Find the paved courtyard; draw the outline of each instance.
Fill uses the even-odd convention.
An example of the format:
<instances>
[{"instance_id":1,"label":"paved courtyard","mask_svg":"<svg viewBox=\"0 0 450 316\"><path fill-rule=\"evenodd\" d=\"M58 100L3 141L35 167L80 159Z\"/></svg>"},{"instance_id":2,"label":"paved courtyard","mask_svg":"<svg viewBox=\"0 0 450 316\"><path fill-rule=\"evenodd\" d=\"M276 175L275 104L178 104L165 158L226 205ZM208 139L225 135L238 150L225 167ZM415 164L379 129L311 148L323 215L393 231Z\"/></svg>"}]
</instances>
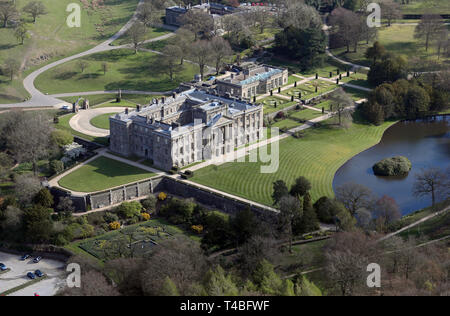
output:
<instances>
[{"instance_id":1,"label":"paved courtyard","mask_svg":"<svg viewBox=\"0 0 450 316\"><path fill-rule=\"evenodd\" d=\"M33 272L38 269L48 276L48 278L14 293L10 294L10 296L34 296L35 293L41 296L53 296L63 284L64 282L63 278L65 265L63 262L47 259L45 258L37 264L33 263L33 257L25 261L19 261L20 255L5 253L0 251L0 262L6 265L11 270L0 275L0 293L22 285L30 281L26 275L29 272Z\"/></svg>"}]
</instances>

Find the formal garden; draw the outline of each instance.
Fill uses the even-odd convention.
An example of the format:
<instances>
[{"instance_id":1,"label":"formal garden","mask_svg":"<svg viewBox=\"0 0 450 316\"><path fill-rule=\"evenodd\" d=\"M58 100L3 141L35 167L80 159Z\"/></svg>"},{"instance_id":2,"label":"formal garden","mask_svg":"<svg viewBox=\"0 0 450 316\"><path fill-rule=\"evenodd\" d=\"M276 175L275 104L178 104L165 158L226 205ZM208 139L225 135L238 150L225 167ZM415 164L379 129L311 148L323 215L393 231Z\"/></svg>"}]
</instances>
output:
<instances>
[{"instance_id":1,"label":"formal garden","mask_svg":"<svg viewBox=\"0 0 450 316\"><path fill-rule=\"evenodd\" d=\"M298 98L301 96L301 100L307 100L333 90L336 89L337 85L335 83L319 79L315 80L312 80L302 84L298 84L297 87L294 87L287 90L282 91L281 94L290 97Z\"/></svg>"},{"instance_id":2,"label":"formal garden","mask_svg":"<svg viewBox=\"0 0 450 316\"><path fill-rule=\"evenodd\" d=\"M296 104L296 101L292 102L288 100L274 96L270 96L272 97L267 97L258 101L258 103L259 103L263 104L264 108L264 114L269 114L278 111Z\"/></svg>"}]
</instances>

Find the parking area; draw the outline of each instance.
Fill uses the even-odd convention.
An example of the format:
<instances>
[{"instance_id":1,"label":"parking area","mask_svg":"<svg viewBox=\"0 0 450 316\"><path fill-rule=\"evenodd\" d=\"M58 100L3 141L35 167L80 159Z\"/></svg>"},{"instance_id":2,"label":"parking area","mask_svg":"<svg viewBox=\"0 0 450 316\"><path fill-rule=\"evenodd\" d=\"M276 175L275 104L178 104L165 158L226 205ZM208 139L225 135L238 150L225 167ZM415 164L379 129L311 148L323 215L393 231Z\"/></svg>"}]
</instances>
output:
<instances>
[{"instance_id":1,"label":"parking area","mask_svg":"<svg viewBox=\"0 0 450 316\"><path fill-rule=\"evenodd\" d=\"M8 272L0 274L0 293L4 292L25 284L31 281L27 276L27 272L33 272L39 270L47 276L45 280L38 282L9 295L24 296L32 296L36 294L43 296L53 296L63 284L63 277L65 265L63 262L47 259L45 257L38 263L33 262L34 256L24 261L20 261L20 255L6 253L0 252L0 262L6 265L10 269Z\"/></svg>"}]
</instances>

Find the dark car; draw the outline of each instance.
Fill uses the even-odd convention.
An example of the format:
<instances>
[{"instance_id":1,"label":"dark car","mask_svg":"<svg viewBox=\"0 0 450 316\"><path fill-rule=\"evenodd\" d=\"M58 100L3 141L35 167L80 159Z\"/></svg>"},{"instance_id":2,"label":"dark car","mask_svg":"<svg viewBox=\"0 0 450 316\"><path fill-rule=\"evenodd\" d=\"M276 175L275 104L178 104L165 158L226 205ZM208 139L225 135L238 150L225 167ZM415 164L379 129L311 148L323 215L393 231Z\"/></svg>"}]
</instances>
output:
<instances>
[{"instance_id":1,"label":"dark car","mask_svg":"<svg viewBox=\"0 0 450 316\"><path fill-rule=\"evenodd\" d=\"M2 263L0 263L0 270L2 271L6 271L8 268Z\"/></svg>"},{"instance_id":2,"label":"dark car","mask_svg":"<svg viewBox=\"0 0 450 316\"><path fill-rule=\"evenodd\" d=\"M44 274L39 270L37 270L33 273L39 278L40 278L44 276Z\"/></svg>"},{"instance_id":3,"label":"dark car","mask_svg":"<svg viewBox=\"0 0 450 316\"><path fill-rule=\"evenodd\" d=\"M34 263L38 263L43 259L41 258L43 257L40 256L36 257L33 261Z\"/></svg>"},{"instance_id":4,"label":"dark car","mask_svg":"<svg viewBox=\"0 0 450 316\"><path fill-rule=\"evenodd\" d=\"M26 254L24 255L19 259L22 261L24 261L32 257L28 254Z\"/></svg>"},{"instance_id":5,"label":"dark car","mask_svg":"<svg viewBox=\"0 0 450 316\"><path fill-rule=\"evenodd\" d=\"M28 274L27 272L27 277L30 279L34 280L36 277L36 275L34 273L30 272Z\"/></svg>"}]
</instances>

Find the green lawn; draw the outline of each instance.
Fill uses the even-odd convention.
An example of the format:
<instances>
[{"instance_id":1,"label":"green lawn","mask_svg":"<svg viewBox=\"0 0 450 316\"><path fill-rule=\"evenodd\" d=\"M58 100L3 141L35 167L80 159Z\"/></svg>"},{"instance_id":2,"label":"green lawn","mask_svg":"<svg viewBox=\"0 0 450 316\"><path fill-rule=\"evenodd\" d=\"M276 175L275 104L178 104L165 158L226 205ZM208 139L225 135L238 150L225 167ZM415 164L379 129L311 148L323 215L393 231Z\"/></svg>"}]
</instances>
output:
<instances>
[{"instance_id":1,"label":"green lawn","mask_svg":"<svg viewBox=\"0 0 450 316\"><path fill-rule=\"evenodd\" d=\"M109 130L110 124L109 119L111 116L117 114L114 112L112 113L108 113L96 116L90 120L91 125L101 129Z\"/></svg>"},{"instance_id":2,"label":"green lawn","mask_svg":"<svg viewBox=\"0 0 450 316\"><path fill-rule=\"evenodd\" d=\"M160 66L156 53L140 52L136 55L132 50L122 49L100 53L88 56L82 59L84 61L88 63L88 67L82 72L79 66L79 59L63 64L44 73L37 78L35 82L37 88L42 91L51 94L66 92L116 90L120 89L127 90L152 91L169 91L177 87L181 81L190 81L198 71L198 67L189 63L184 63L182 72L175 74L173 82ZM102 65L104 62L108 63L108 70L105 75L102 69Z\"/></svg>"},{"instance_id":3,"label":"green lawn","mask_svg":"<svg viewBox=\"0 0 450 316\"><path fill-rule=\"evenodd\" d=\"M348 87L344 87L344 91L351 96L353 100L357 101L363 99L368 98L369 93L365 91Z\"/></svg>"},{"instance_id":4,"label":"green lawn","mask_svg":"<svg viewBox=\"0 0 450 316\"><path fill-rule=\"evenodd\" d=\"M99 157L64 177L58 182L60 186L70 190L81 192L90 192L99 191L137 181L149 178L155 175L155 174L139 168L111 159L104 157Z\"/></svg>"},{"instance_id":5,"label":"green lawn","mask_svg":"<svg viewBox=\"0 0 450 316\"><path fill-rule=\"evenodd\" d=\"M427 53L424 43L414 38L415 25L393 25L389 27L385 26L379 29L377 40L390 52L400 55L404 55L412 65L415 65L415 70L424 70L430 67L429 62L434 62L438 64L444 65L450 62L449 58L442 56L438 59L436 52L437 52L434 44L431 43ZM350 61L354 63L369 66L371 62L365 58L364 55L371 42L368 46L365 41L359 43L357 52L346 53L346 49L344 48L333 49L332 52L336 55L342 58Z\"/></svg>"},{"instance_id":6,"label":"green lawn","mask_svg":"<svg viewBox=\"0 0 450 316\"><path fill-rule=\"evenodd\" d=\"M302 124L295 120L289 118L285 118L287 119L280 120L272 124L271 127L276 127L280 129L281 130L286 130L291 129L298 126Z\"/></svg>"},{"instance_id":7,"label":"green lawn","mask_svg":"<svg viewBox=\"0 0 450 316\"><path fill-rule=\"evenodd\" d=\"M45 0L43 2L49 14L37 18L35 25L28 15L22 13L21 18L29 25L31 37L25 40L24 45L20 45L14 35L14 30L11 25L7 28L0 28L0 66L4 63L6 59L13 58L25 66L23 75L15 78L12 84L8 78L0 74L0 103L19 102L29 96L22 84L23 77L32 69L39 68L50 60L53 61L88 49L112 36L129 20L135 11L138 0L124 0L104 1L103 7L95 9L83 7L81 0ZM66 8L69 3L81 4L81 27L69 28L66 23L67 15ZM35 0L15 0L19 11L28 3Z\"/></svg>"},{"instance_id":8,"label":"green lawn","mask_svg":"<svg viewBox=\"0 0 450 316\"><path fill-rule=\"evenodd\" d=\"M89 141L95 142L99 144L107 146L108 145L108 141L107 137L95 137L81 133L71 128L69 122L71 118L76 114L73 113L71 114L70 114L59 117L59 122L54 126L57 128L69 131L72 135L77 136Z\"/></svg>"},{"instance_id":9,"label":"green lawn","mask_svg":"<svg viewBox=\"0 0 450 316\"><path fill-rule=\"evenodd\" d=\"M321 111L317 111L309 109L301 109L303 110L296 111L290 115L290 118L293 118L303 120L310 120L323 115Z\"/></svg>"},{"instance_id":10,"label":"green lawn","mask_svg":"<svg viewBox=\"0 0 450 316\"><path fill-rule=\"evenodd\" d=\"M348 129L339 129L326 125L320 128L309 129L305 131L305 137L298 139L291 137L280 141L279 167L276 173L263 174L259 171L262 163L238 162L227 163L219 166L209 166L196 171L192 181L268 205L272 204L271 194L273 189L272 185L275 180L283 179L290 186L298 176L305 176L312 182L312 198L315 200L322 196L333 196L332 181L335 173L348 159L379 142L384 131L394 123L385 123L380 126L373 126L355 123Z\"/></svg>"},{"instance_id":11,"label":"green lawn","mask_svg":"<svg viewBox=\"0 0 450 316\"><path fill-rule=\"evenodd\" d=\"M450 2L443 0L417 0L413 1L409 1L409 4L401 5L402 13L405 14L421 14L429 12L439 14L450 14Z\"/></svg>"}]
</instances>

